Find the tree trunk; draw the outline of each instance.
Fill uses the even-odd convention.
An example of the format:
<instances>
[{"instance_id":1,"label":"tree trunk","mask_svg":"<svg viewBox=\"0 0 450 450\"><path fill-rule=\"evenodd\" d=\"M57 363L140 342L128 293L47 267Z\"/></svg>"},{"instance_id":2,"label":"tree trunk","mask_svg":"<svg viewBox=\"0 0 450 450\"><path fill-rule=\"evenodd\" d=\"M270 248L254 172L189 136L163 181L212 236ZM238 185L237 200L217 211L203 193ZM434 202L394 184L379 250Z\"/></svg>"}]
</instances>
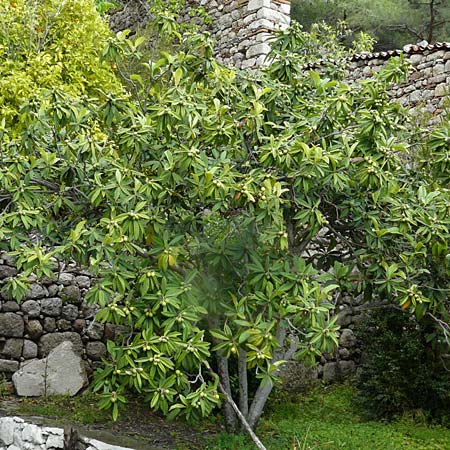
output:
<instances>
[{"instance_id":1,"label":"tree trunk","mask_svg":"<svg viewBox=\"0 0 450 450\"><path fill-rule=\"evenodd\" d=\"M434 34L434 29L436 16L436 12L434 6L434 0L430 0L429 6L430 10L430 21L428 33L428 42L431 44L433 40Z\"/></svg>"},{"instance_id":2,"label":"tree trunk","mask_svg":"<svg viewBox=\"0 0 450 450\"><path fill-rule=\"evenodd\" d=\"M255 430L262 413L267 400L273 388L272 383L261 383L257 390L248 415L248 422L251 428ZM284 356L283 348L285 341L287 332L286 331L286 326L282 321L278 325L276 336L280 347L276 350L274 352L271 363L279 362Z\"/></svg>"},{"instance_id":3,"label":"tree trunk","mask_svg":"<svg viewBox=\"0 0 450 450\"><path fill-rule=\"evenodd\" d=\"M228 397L232 398L230 381L228 364L228 360L222 356L222 352L218 352L217 358L218 368L218 374L223 386L223 388ZM226 428L229 433L234 433L237 429L237 418L234 410L231 404L228 401L224 403L224 417L225 415Z\"/></svg>"},{"instance_id":4,"label":"tree trunk","mask_svg":"<svg viewBox=\"0 0 450 450\"><path fill-rule=\"evenodd\" d=\"M252 428L235 403L232 398L226 391L223 385L219 381L219 388L226 398L227 404L229 404L232 408L241 422L243 426L248 433L259 450L267 450L259 439L254 432Z\"/></svg>"},{"instance_id":5,"label":"tree trunk","mask_svg":"<svg viewBox=\"0 0 450 450\"><path fill-rule=\"evenodd\" d=\"M264 383L262 381L258 388L250 408L250 411L248 415L248 422L252 429L255 429L258 423L263 411L268 398L273 388L273 385L269 383ZM287 331L286 323L281 322L278 324L276 336L280 347L274 352L271 364L284 360L289 361L298 349L298 338L294 337L292 338L290 346L286 350L283 348L286 343ZM277 373L280 372L278 368Z\"/></svg>"},{"instance_id":6,"label":"tree trunk","mask_svg":"<svg viewBox=\"0 0 450 450\"><path fill-rule=\"evenodd\" d=\"M244 417L247 418L249 413L248 396L248 387L247 368L246 353L244 349L239 349L238 371L239 373L239 408Z\"/></svg>"},{"instance_id":7,"label":"tree trunk","mask_svg":"<svg viewBox=\"0 0 450 450\"><path fill-rule=\"evenodd\" d=\"M228 360L223 356L223 352L219 349L217 352L217 371L222 384L223 388L230 398L232 397L228 364ZM233 433L237 430L238 421L235 412L233 408L229 402L225 402L223 407L225 420L226 428L228 432ZM208 322L210 329L219 328L219 322L217 317L209 317ZM216 345L219 343L217 339L213 338L213 344Z\"/></svg>"}]
</instances>

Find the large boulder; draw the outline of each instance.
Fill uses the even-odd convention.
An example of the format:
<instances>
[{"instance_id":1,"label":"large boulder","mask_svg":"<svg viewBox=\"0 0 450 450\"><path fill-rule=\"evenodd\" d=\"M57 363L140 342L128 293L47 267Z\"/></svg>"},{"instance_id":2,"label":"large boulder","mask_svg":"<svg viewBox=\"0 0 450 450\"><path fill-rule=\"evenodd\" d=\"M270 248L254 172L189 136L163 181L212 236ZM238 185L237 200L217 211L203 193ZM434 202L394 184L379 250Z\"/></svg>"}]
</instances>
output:
<instances>
[{"instance_id":1,"label":"large boulder","mask_svg":"<svg viewBox=\"0 0 450 450\"><path fill-rule=\"evenodd\" d=\"M17 393L20 396L76 395L87 383L87 377L84 365L80 356L75 352L72 342L68 341L64 341L50 352L47 358L41 359L36 359L25 362L20 369L14 374L12 379Z\"/></svg>"}]
</instances>

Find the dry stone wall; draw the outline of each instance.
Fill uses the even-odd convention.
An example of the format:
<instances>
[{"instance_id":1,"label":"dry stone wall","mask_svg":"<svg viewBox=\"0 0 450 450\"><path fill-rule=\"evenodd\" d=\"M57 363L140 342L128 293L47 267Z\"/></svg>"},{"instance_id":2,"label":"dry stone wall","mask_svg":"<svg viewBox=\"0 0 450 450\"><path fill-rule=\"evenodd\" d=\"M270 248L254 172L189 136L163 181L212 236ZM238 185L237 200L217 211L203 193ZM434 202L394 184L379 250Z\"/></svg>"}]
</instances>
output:
<instances>
[{"instance_id":1,"label":"dry stone wall","mask_svg":"<svg viewBox=\"0 0 450 450\"><path fill-rule=\"evenodd\" d=\"M431 45L425 41L416 45L408 45L402 50L397 50L372 54L353 55L348 73L348 79L358 81L369 78L372 74L377 72L393 57L403 55L412 66L407 79L402 85L393 87L391 91L394 99L407 108L413 113L430 117L430 123L438 122L445 114L450 90L450 43L438 43Z\"/></svg>"},{"instance_id":2,"label":"dry stone wall","mask_svg":"<svg viewBox=\"0 0 450 450\"><path fill-rule=\"evenodd\" d=\"M8 296L4 285L8 278L18 274L13 260L5 255L0 255L0 326L0 379L4 376L8 380L23 365L31 360L44 358L64 341L70 341L75 352L82 357L89 375L100 363L101 359L106 353L105 341L114 338L116 330L112 325L105 325L95 321L96 308L86 303L84 297L92 282L92 278L88 273L74 266L70 266L55 272L53 277L44 279L40 283L32 282L25 299L19 303Z\"/></svg>"},{"instance_id":3,"label":"dry stone wall","mask_svg":"<svg viewBox=\"0 0 450 450\"><path fill-rule=\"evenodd\" d=\"M210 32L216 43L215 51L217 59L224 63L241 69L250 68L256 68L266 64L266 57L270 50L268 42L274 31L287 28L290 22L290 0L186 0L186 7L180 15L180 20L186 22L196 19L192 9L202 7L211 19L211 23L205 28ZM135 30L137 26L143 26L150 16L149 8L144 0L122 0L122 7L109 14L111 27L115 32L127 29Z\"/></svg>"},{"instance_id":4,"label":"dry stone wall","mask_svg":"<svg viewBox=\"0 0 450 450\"><path fill-rule=\"evenodd\" d=\"M76 394L81 387L86 386L84 371L89 375L101 364L101 359L106 353L106 340L112 340L122 330L111 324L103 324L95 321L96 308L86 303L84 299L87 292L94 281L89 273L74 265L55 271L53 276L39 282L33 281L24 300L19 303L7 295L4 285L9 278L17 274L14 260L4 254L0 254L0 379L5 378L14 382L14 389L17 394L24 396L32 396L62 394ZM343 304L339 320L342 328L339 346L334 353L324 355L316 369L308 372L308 378L323 378L327 383L354 373L360 358L361 352L354 337L353 328L361 316L355 315L349 300ZM293 363L286 367L285 374L291 389L300 389L304 382L302 364ZM79 366L77 356L82 358L83 370L72 371L73 378L63 369L65 360L72 369ZM57 380L63 378L67 383L53 383L53 377Z\"/></svg>"},{"instance_id":5,"label":"dry stone wall","mask_svg":"<svg viewBox=\"0 0 450 450\"><path fill-rule=\"evenodd\" d=\"M284 0L188 0L188 6L193 7L200 6L204 8L212 20L211 24L208 28L216 42L216 54L218 59L225 64L234 66L242 69L259 67L266 64L266 57L270 50L269 40L274 31L287 28L290 22L290 1ZM189 7L181 20L189 21Z\"/></svg>"}]
</instances>

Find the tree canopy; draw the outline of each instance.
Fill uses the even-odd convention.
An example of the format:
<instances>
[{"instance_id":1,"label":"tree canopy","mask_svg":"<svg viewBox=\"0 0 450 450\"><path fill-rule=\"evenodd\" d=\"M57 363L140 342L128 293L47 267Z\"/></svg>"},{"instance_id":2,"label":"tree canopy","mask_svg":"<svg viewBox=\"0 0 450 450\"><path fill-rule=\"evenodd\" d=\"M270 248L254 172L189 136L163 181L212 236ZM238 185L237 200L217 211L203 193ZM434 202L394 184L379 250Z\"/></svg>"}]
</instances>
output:
<instances>
[{"instance_id":1,"label":"tree canopy","mask_svg":"<svg viewBox=\"0 0 450 450\"><path fill-rule=\"evenodd\" d=\"M75 261L88 268L99 280L88 293L88 300L100 306L99 320L127 326L123 341L108 343L109 357L96 379L95 390L102 394L102 407L111 408L115 419L129 392L141 393L150 407L173 416L182 413L191 419L207 415L225 398L228 426L234 429L236 406L251 428L255 428L283 361L295 356L311 362L338 343L335 306L341 295L360 295L368 302L393 302L420 319L435 321L437 334L448 324L450 194L448 189L450 128L446 122L429 137L425 129L419 142L408 128L408 117L399 105L391 101L386 88L406 73L401 60L392 60L375 78L358 84L345 83L335 65L324 67L324 73L302 70L301 57L292 50L314 39L296 26L280 34L273 46L273 65L257 72L240 72L215 62L209 37L196 32L180 34L175 16L155 10L156 24L173 37L173 50L149 60L144 37L127 38L124 32L96 52L105 60L109 75L117 74L124 82L124 90L87 95L58 87L42 90L19 106L20 131L3 120L1 133L0 224L1 249L16 255L20 274L8 282L3 293L20 300L26 292L29 274L50 276L56 261ZM321 36L330 43L330 30L325 27ZM239 386L231 384L235 375Z\"/></svg>"}]
</instances>

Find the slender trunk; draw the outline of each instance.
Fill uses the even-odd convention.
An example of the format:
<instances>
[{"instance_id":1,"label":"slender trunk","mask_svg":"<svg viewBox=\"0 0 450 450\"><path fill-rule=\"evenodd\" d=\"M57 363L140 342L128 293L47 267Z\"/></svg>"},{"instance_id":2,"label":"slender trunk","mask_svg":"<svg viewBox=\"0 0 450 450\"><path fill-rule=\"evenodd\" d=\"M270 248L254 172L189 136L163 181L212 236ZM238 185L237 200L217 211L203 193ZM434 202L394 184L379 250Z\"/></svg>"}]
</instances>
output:
<instances>
[{"instance_id":1,"label":"slender trunk","mask_svg":"<svg viewBox=\"0 0 450 450\"><path fill-rule=\"evenodd\" d=\"M218 352L217 358L218 368L218 374L223 386L224 391L228 397L232 398L230 381L228 364L228 360L224 357ZM229 402L224 402L224 413L227 431L231 433L235 432L237 428L237 418L234 410L232 406Z\"/></svg>"},{"instance_id":2,"label":"slender trunk","mask_svg":"<svg viewBox=\"0 0 450 450\"><path fill-rule=\"evenodd\" d=\"M245 429L249 434L255 444L259 450L267 450L266 448L259 439L254 432L252 428L244 416L235 403L232 398L221 383L219 381L219 388L226 398L226 404L230 405L233 410Z\"/></svg>"},{"instance_id":3,"label":"slender trunk","mask_svg":"<svg viewBox=\"0 0 450 450\"><path fill-rule=\"evenodd\" d=\"M219 350L217 352L217 371L222 384L223 388L230 398L232 398L229 372L228 361L223 355L223 351ZM223 407L226 426L227 431L231 433L235 432L237 429L238 421L235 412L233 408L229 402L225 402ZM217 317L210 317L208 321L210 329L218 328L219 323ZM214 345L217 345L218 343L217 339L213 338Z\"/></svg>"},{"instance_id":4,"label":"slender trunk","mask_svg":"<svg viewBox=\"0 0 450 450\"><path fill-rule=\"evenodd\" d=\"M430 10L430 21L428 33L428 42L431 44L433 40L434 30L436 12L434 6L434 0L431 0L429 4Z\"/></svg>"},{"instance_id":5,"label":"slender trunk","mask_svg":"<svg viewBox=\"0 0 450 450\"><path fill-rule=\"evenodd\" d=\"M246 419L249 413L248 396L248 387L247 368L246 353L244 349L239 349L238 369L239 375L239 409Z\"/></svg>"},{"instance_id":6,"label":"slender trunk","mask_svg":"<svg viewBox=\"0 0 450 450\"><path fill-rule=\"evenodd\" d=\"M255 429L261 416L268 398L273 388L273 384L262 382L258 388L248 414L248 422L252 429ZM283 359L289 360L298 348L298 342L293 341L290 347L286 352L283 348L287 334L286 324L282 321L278 323L276 337L280 347L275 351L271 362L275 363Z\"/></svg>"}]
</instances>

